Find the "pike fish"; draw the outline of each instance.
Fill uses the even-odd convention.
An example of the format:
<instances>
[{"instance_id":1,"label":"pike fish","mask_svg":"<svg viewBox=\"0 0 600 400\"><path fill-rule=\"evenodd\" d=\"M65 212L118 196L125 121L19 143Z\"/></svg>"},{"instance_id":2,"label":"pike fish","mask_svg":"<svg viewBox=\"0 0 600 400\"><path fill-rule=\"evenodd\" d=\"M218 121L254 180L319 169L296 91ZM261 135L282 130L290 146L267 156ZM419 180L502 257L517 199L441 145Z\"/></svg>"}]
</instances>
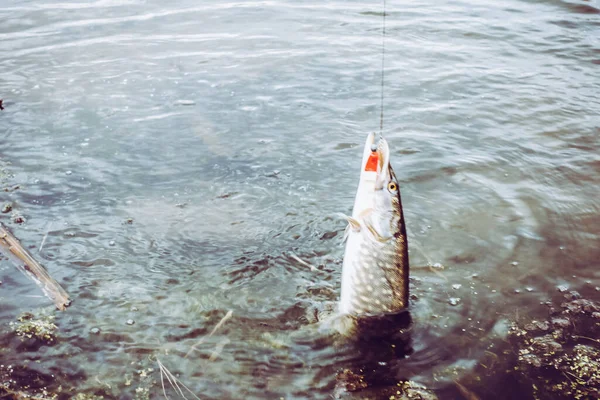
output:
<instances>
[{"instance_id":1,"label":"pike fish","mask_svg":"<svg viewBox=\"0 0 600 400\"><path fill-rule=\"evenodd\" d=\"M339 307L340 314L358 318L399 313L408 307L409 271L408 244L398 181L390 163L390 151L387 141L381 137L375 147L375 136L372 132L366 140L363 155L360 178L353 209L352 216L344 216L349 223L346 232L346 244L343 262L341 296Z\"/></svg>"}]
</instances>

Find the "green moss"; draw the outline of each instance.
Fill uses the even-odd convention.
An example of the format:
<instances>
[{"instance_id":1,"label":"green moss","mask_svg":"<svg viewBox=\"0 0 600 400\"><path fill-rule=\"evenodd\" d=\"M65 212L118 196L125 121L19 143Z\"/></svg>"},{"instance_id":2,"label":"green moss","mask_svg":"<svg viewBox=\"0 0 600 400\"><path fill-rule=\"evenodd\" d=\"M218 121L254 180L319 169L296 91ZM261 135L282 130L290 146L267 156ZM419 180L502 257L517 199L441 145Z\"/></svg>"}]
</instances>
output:
<instances>
[{"instance_id":1,"label":"green moss","mask_svg":"<svg viewBox=\"0 0 600 400\"><path fill-rule=\"evenodd\" d=\"M56 332L58 328L54 323L55 316L51 315L41 315L36 317L33 313L22 313L17 319L17 322L11 322L10 325L15 333L23 339L34 339L42 341L46 343L53 343L56 339Z\"/></svg>"},{"instance_id":2,"label":"green moss","mask_svg":"<svg viewBox=\"0 0 600 400\"><path fill-rule=\"evenodd\" d=\"M600 326L594 314L600 311L600 304L574 296L572 300L563 303L551 313L548 321L541 323L535 321L522 327L514 325L509 333L509 341L515 345L517 358L515 370L524 386L530 386L533 398L574 399L600 399L600 341L594 338L600 334Z\"/></svg>"},{"instance_id":3,"label":"green moss","mask_svg":"<svg viewBox=\"0 0 600 400\"><path fill-rule=\"evenodd\" d=\"M397 384L398 389L395 394L389 396L389 400L436 400L438 399L434 392L426 388L422 385L412 381L402 381Z\"/></svg>"}]
</instances>

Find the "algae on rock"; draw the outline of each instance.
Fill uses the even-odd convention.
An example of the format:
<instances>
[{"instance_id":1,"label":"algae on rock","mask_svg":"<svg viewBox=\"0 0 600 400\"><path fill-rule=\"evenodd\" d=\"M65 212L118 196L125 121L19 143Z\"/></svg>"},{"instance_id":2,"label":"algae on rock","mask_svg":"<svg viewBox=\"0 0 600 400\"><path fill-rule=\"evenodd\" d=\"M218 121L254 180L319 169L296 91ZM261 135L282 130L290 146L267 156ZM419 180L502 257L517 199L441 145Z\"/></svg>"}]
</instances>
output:
<instances>
[{"instance_id":1,"label":"algae on rock","mask_svg":"<svg viewBox=\"0 0 600 400\"><path fill-rule=\"evenodd\" d=\"M58 328L54 322L55 317L52 315L43 314L38 316L28 312L24 312L17 318L17 322L11 322L10 324L17 336L19 336L24 339L33 339L41 341L45 343L53 343L56 339L56 332Z\"/></svg>"},{"instance_id":2,"label":"algae on rock","mask_svg":"<svg viewBox=\"0 0 600 400\"><path fill-rule=\"evenodd\" d=\"M567 295L569 301L562 303L558 309L551 309L548 321L534 321L522 327L517 324L513 325L509 333L510 341L516 346L518 358L515 370L519 375L521 381L532 388L532 394L535 399L600 399L600 339L600 303L579 298L577 292Z\"/></svg>"}]
</instances>

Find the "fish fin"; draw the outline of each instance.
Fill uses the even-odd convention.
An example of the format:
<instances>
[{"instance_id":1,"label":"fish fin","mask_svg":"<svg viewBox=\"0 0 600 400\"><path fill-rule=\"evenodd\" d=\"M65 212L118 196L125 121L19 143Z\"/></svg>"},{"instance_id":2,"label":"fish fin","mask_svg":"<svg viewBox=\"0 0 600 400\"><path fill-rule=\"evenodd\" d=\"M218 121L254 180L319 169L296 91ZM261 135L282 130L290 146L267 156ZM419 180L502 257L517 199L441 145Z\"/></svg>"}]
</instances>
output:
<instances>
[{"instance_id":1,"label":"fish fin","mask_svg":"<svg viewBox=\"0 0 600 400\"><path fill-rule=\"evenodd\" d=\"M345 242L348 238L350 234L351 228L350 224L348 224L345 229L343 237L343 242Z\"/></svg>"},{"instance_id":2,"label":"fish fin","mask_svg":"<svg viewBox=\"0 0 600 400\"><path fill-rule=\"evenodd\" d=\"M345 219L349 224L348 227L354 231L359 233L361 226L361 222L356 219L350 216L340 213L336 214L341 218Z\"/></svg>"},{"instance_id":3,"label":"fish fin","mask_svg":"<svg viewBox=\"0 0 600 400\"><path fill-rule=\"evenodd\" d=\"M350 229L351 229L356 232L360 232L361 228L361 223L357 220L351 217L347 217L347 221L348 219Z\"/></svg>"}]
</instances>

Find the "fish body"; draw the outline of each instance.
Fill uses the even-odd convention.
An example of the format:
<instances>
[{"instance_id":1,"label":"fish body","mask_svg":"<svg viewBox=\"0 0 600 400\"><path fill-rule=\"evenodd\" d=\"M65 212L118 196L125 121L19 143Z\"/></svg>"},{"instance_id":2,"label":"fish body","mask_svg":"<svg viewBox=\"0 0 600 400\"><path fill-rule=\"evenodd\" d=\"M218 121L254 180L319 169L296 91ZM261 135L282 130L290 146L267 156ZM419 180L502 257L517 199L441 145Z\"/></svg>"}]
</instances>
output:
<instances>
[{"instance_id":1,"label":"fish body","mask_svg":"<svg viewBox=\"0 0 600 400\"><path fill-rule=\"evenodd\" d=\"M349 223L346 233L347 239L343 263L341 297L339 304L339 314L359 317L378 316L398 313L408 308L408 289L409 269L408 244L398 181L390 163L390 154L388 144L385 139L380 138L375 151L371 151L375 141L375 134L370 134L367 139L364 150L359 184L351 217L345 217Z\"/></svg>"}]
</instances>

